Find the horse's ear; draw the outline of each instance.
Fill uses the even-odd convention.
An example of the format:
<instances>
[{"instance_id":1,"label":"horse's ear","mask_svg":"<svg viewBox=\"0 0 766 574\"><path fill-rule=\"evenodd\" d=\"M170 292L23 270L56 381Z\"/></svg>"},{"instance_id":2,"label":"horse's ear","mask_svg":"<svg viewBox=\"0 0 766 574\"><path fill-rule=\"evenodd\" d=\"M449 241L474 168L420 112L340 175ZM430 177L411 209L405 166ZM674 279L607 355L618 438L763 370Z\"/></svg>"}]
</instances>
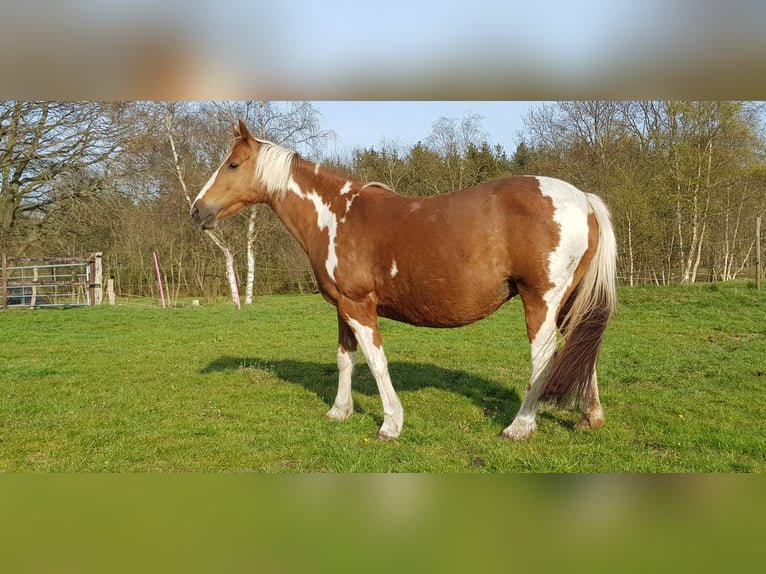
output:
<instances>
[{"instance_id":1,"label":"horse's ear","mask_svg":"<svg viewBox=\"0 0 766 574\"><path fill-rule=\"evenodd\" d=\"M243 141L247 141L251 139L251 136L246 125L243 120L239 117L238 124L238 135ZM235 128L235 133L237 133L237 128Z\"/></svg>"},{"instance_id":2,"label":"horse's ear","mask_svg":"<svg viewBox=\"0 0 766 574\"><path fill-rule=\"evenodd\" d=\"M240 137L240 133L237 126L238 125L233 122L232 121L232 126L235 139Z\"/></svg>"}]
</instances>

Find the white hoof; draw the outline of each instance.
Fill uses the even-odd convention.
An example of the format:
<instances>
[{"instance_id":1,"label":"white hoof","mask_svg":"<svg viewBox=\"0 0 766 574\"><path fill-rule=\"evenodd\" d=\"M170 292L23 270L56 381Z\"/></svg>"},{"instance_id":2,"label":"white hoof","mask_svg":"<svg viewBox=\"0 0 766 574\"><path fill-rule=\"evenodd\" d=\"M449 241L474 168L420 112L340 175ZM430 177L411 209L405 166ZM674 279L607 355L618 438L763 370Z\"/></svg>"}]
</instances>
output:
<instances>
[{"instance_id":1,"label":"white hoof","mask_svg":"<svg viewBox=\"0 0 766 574\"><path fill-rule=\"evenodd\" d=\"M402 423L397 424L389 420L385 420L379 431L378 435L378 439L385 441L397 439L401 433Z\"/></svg>"},{"instance_id":2,"label":"white hoof","mask_svg":"<svg viewBox=\"0 0 766 574\"><path fill-rule=\"evenodd\" d=\"M382 441L388 441L397 439L399 437L399 433L394 434L389 431L384 431L382 427L379 431L377 438Z\"/></svg>"},{"instance_id":3,"label":"white hoof","mask_svg":"<svg viewBox=\"0 0 766 574\"><path fill-rule=\"evenodd\" d=\"M345 420L349 418L353 413L353 404L347 405L340 405L336 404L324 415L328 418L332 420Z\"/></svg>"},{"instance_id":4,"label":"white hoof","mask_svg":"<svg viewBox=\"0 0 766 574\"><path fill-rule=\"evenodd\" d=\"M517 418L507 427L500 433L500 437L517 441L526 439L536 431L536 423L534 419L521 419Z\"/></svg>"}]
</instances>

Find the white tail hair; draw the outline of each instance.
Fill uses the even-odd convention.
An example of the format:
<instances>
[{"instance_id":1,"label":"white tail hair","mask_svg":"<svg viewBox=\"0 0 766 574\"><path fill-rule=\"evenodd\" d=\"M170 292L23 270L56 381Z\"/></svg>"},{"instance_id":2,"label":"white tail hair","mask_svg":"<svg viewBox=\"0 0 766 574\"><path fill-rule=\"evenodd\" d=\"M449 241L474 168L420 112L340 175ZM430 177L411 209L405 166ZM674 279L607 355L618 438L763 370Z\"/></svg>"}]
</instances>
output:
<instances>
[{"instance_id":1,"label":"white tail hair","mask_svg":"<svg viewBox=\"0 0 766 574\"><path fill-rule=\"evenodd\" d=\"M580 284L581 286L565 318L565 323L574 323L581 319L589 313L597 306L602 306L610 317L616 308L616 269L617 245L609 210L601 198L595 194L586 193L586 198L596 218L599 231L599 236L595 254Z\"/></svg>"},{"instance_id":2,"label":"white tail hair","mask_svg":"<svg viewBox=\"0 0 766 574\"><path fill-rule=\"evenodd\" d=\"M586 198L597 221L599 232L598 243L593 257L583 277L566 307L565 315L560 319L560 327L563 337L563 343L555 357L553 365L541 393L540 400L555 400L560 407L566 406L574 396L576 404L580 404L594 374L604 332L608 322L616 308L616 269L617 245L608 208L598 196L586 193Z\"/></svg>"}]
</instances>

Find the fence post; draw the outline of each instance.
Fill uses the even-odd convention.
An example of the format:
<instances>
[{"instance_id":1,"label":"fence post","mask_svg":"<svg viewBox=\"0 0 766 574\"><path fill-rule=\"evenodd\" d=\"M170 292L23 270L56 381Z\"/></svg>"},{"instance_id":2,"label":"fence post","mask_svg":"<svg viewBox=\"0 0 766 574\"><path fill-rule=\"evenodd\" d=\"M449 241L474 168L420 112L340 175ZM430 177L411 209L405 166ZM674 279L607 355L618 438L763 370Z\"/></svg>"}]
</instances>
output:
<instances>
[{"instance_id":1,"label":"fence post","mask_svg":"<svg viewBox=\"0 0 766 574\"><path fill-rule=\"evenodd\" d=\"M34 308L36 306L37 298L37 284L39 281L39 274L38 267L34 265L33 270L32 283L32 287L30 303L30 307Z\"/></svg>"},{"instance_id":2,"label":"fence post","mask_svg":"<svg viewBox=\"0 0 766 574\"><path fill-rule=\"evenodd\" d=\"M89 254L88 261L90 269L90 305L101 305L103 298L103 287L102 283L103 279L103 273L102 252L96 252Z\"/></svg>"},{"instance_id":3,"label":"fence post","mask_svg":"<svg viewBox=\"0 0 766 574\"><path fill-rule=\"evenodd\" d=\"M109 304L113 306L116 302L116 298L114 288L114 279L110 278L107 281L107 293Z\"/></svg>"}]
</instances>

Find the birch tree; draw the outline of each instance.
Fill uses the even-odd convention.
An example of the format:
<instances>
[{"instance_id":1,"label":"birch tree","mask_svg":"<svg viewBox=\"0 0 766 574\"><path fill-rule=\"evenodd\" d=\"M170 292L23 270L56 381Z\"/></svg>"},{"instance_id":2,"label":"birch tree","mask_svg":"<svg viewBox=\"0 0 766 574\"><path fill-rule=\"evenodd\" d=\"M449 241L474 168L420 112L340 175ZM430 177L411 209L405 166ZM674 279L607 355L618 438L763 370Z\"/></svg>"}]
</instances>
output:
<instances>
[{"instance_id":1,"label":"birch tree","mask_svg":"<svg viewBox=\"0 0 766 574\"><path fill-rule=\"evenodd\" d=\"M742 194L742 189L746 187L746 175L754 159L755 134L744 113L745 105L740 102L665 102L668 121L668 153L669 175L676 205L676 221L681 262L682 283L694 283L697 279L704 248L711 231L717 231L717 235L733 239L738 235L742 212L747 193ZM732 244L724 241L725 251L730 252ZM731 271L731 261L726 261L724 267Z\"/></svg>"},{"instance_id":2,"label":"birch tree","mask_svg":"<svg viewBox=\"0 0 766 574\"><path fill-rule=\"evenodd\" d=\"M332 132L323 128L321 122L321 116L311 103L303 101L289 102L254 101L242 102L211 102L222 122L235 122L241 117L250 127L251 131L255 136L298 151L307 156L318 156L325 143L332 136ZM245 304L252 304L254 296L256 257L255 247L259 236L264 231L264 225L259 225L259 215L263 211L257 206L250 207L247 215L248 221L246 235L246 254L247 268L245 298Z\"/></svg>"},{"instance_id":3,"label":"birch tree","mask_svg":"<svg viewBox=\"0 0 766 574\"><path fill-rule=\"evenodd\" d=\"M170 102L165 105L164 126L170 146L172 154L173 163L176 175L187 203L191 209L193 200L187 186L181 161L173 132L173 127L176 109L178 104ZM204 230L205 233L221 252L226 263L224 266L226 277L229 285L230 295L233 303L237 304L238 300L238 287L233 265L229 265L230 249L224 240L220 237L215 229L211 230Z\"/></svg>"},{"instance_id":4,"label":"birch tree","mask_svg":"<svg viewBox=\"0 0 766 574\"><path fill-rule=\"evenodd\" d=\"M711 277L733 278L747 264L751 241L743 239L743 230L753 226L747 220L766 206L766 183L758 174L764 171L764 146L758 105L751 102L636 101L632 102L561 102L534 107L525 121L527 132L524 142L530 146L525 163L526 171L564 178L585 190L602 194L611 208L618 238L620 274L632 283L639 277L661 276L689 283L697 281L702 269L707 268Z\"/></svg>"}]
</instances>

